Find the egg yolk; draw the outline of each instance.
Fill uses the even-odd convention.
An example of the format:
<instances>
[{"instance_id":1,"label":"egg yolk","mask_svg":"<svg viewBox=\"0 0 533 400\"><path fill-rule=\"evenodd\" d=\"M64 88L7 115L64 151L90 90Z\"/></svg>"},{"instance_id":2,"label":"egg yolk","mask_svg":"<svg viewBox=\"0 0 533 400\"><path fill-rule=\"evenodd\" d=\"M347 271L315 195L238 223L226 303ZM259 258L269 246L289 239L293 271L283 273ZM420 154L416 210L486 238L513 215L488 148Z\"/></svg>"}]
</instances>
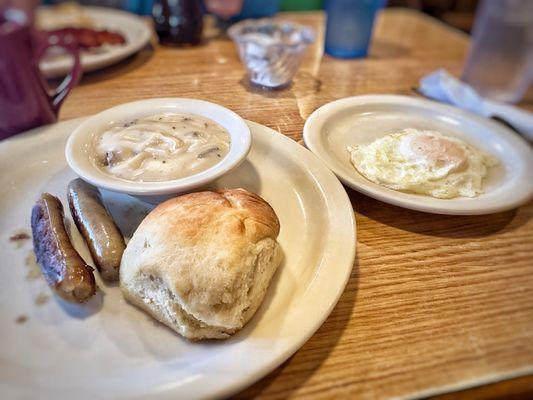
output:
<instances>
[{"instance_id":1,"label":"egg yolk","mask_svg":"<svg viewBox=\"0 0 533 400\"><path fill-rule=\"evenodd\" d=\"M467 160L464 150L455 143L444 138L431 135L419 135L411 138L410 144L411 150L414 155L425 159L431 163L438 166L453 165L457 168L463 165Z\"/></svg>"}]
</instances>

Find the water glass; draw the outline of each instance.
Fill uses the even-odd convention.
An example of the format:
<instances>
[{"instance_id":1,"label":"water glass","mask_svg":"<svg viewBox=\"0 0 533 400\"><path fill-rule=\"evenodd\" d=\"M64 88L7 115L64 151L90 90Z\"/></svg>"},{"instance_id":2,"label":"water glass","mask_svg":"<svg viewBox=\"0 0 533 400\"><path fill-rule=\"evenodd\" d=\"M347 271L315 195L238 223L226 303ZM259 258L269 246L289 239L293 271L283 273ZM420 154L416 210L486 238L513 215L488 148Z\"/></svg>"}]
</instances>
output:
<instances>
[{"instance_id":1,"label":"water glass","mask_svg":"<svg viewBox=\"0 0 533 400\"><path fill-rule=\"evenodd\" d=\"M335 57L344 58L354 58L366 56L368 49L375 17L377 12L386 4L386 0L326 0L325 7L327 14L327 19L325 49L326 53Z\"/></svg>"},{"instance_id":2,"label":"water glass","mask_svg":"<svg viewBox=\"0 0 533 400\"><path fill-rule=\"evenodd\" d=\"M532 81L533 75L533 0L484 0L478 7L475 20L470 51L464 69L462 79L473 87L482 95L491 99L504 102L517 102L522 98Z\"/></svg>"}]
</instances>

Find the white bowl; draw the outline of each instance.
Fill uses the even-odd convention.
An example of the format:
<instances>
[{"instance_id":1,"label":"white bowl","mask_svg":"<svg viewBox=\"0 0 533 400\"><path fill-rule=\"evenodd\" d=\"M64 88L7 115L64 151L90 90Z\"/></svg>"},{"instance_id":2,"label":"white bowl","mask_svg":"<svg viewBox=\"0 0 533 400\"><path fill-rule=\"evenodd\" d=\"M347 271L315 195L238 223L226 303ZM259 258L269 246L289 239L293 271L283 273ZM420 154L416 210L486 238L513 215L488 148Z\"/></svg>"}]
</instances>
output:
<instances>
[{"instance_id":1,"label":"white bowl","mask_svg":"<svg viewBox=\"0 0 533 400\"><path fill-rule=\"evenodd\" d=\"M206 184L222 176L235 168L246 158L251 146L251 133L245 121L235 113L226 108L216 104L200 100L180 98L158 98L127 103L106 110L89 118L76 128L68 139L65 151L66 159L70 167L84 180L98 187L116 192L132 195L150 203L157 203L176 194L186 192ZM174 180L158 182L139 182L129 181L108 175L95 166L91 160L90 153L94 136L106 130L113 125L127 122L139 118L166 112L196 114L210 119L221 125L230 133L230 148L228 154L218 163L206 170L190 176Z\"/></svg>"}]
</instances>

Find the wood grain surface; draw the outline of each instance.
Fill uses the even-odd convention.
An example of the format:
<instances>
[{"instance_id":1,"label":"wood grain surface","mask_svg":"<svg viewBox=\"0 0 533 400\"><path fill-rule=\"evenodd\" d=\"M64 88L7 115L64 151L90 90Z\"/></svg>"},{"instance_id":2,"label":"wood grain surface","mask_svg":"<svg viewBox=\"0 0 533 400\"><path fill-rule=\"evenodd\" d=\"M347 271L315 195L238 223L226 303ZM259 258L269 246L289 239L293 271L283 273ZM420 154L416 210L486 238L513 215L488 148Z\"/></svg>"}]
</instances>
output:
<instances>
[{"instance_id":1,"label":"wood grain surface","mask_svg":"<svg viewBox=\"0 0 533 400\"><path fill-rule=\"evenodd\" d=\"M488 216L464 217L433 215L411 211L388 205L347 189L355 209L358 228L357 258L350 281L337 306L322 327L293 357L268 376L236 397L242 398L255 397L270 399L299 398L352 398L425 397L512 378L517 379L485 387L485 392L463 392L464 396L490 398L532 394L532 378L515 378L533 373L533 202L516 210ZM329 101L347 96L371 93L411 94L421 76L441 66L459 76L468 46L468 37L416 12L389 8L380 15L375 31L370 56L359 60L337 60L323 55L323 17L321 13L281 14L279 18L295 20L315 27L317 37L291 87L281 91L263 91L249 85L233 44L216 30L210 28L204 46L186 49L161 48L155 44L120 64L86 76L63 105L61 120L88 115L120 103L145 98L170 96L206 99L230 108L244 117L275 129L297 141L301 141L304 120L318 107ZM533 102L530 94L522 105L533 110Z\"/></svg>"}]
</instances>

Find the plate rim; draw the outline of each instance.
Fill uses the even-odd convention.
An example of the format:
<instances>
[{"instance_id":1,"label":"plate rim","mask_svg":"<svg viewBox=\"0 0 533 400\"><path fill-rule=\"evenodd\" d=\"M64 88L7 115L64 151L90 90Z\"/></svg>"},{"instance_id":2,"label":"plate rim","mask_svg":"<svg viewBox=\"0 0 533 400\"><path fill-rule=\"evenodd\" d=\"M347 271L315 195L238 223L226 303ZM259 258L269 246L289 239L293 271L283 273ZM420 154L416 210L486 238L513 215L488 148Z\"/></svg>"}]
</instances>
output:
<instances>
[{"instance_id":1,"label":"plate rim","mask_svg":"<svg viewBox=\"0 0 533 400\"><path fill-rule=\"evenodd\" d=\"M122 18L129 18L129 24L135 24L141 31L137 41L132 42L130 46L127 45L121 48L117 48L116 51L110 54L103 53L101 58L95 60L91 60L80 56L80 62L83 73L87 73L105 68L115 64L124 59L138 52L149 43L152 36L152 31L140 16L124 10L94 6L81 6L87 14L94 13L100 15L105 14L108 16L116 15ZM70 65L68 61L64 59L60 59L53 61L49 61L40 67L41 72L46 78L51 79L63 77L69 73L70 69ZM38 8L46 8L51 6L41 6Z\"/></svg>"},{"instance_id":2,"label":"plate rim","mask_svg":"<svg viewBox=\"0 0 533 400\"><path fill-rule=\"evenodd\" d=\"M297 339L293 337L285 342L276 356L262 362L260 367L253 370L246 374L241 371L223 385L214 385L214 389L206 393L199 393L187 384L162 388L155 385L146 387L139 394L127 395L126 398L141 398L146 394L155 399L166 399L178 393L212 398L225 397L237 393L263 378L284 362L301 348L323 324L334 309L345 290L355 265L357 244L357 228L355 214L352 204L346 191L334 174L327 168L317 156L288 137L266 126L245 119L253 134L259 128L276 140L281 140L283 147L292 147L291 152L299 153L299 164L304 165L315 182L320 183L318 187L326 204L329 239L322 254L327 254L329 263L335 262L336 275L333 279L336 284L335 290L330 290L330 298L322 298L311 306L319 304L322 310L318 318L309 318L308 314L302 313L303 318L309 321L307 328L298 331ZM34 129L7 139L0 143L0 154L5 151L9 151L10 147L20 145L19 141L24 140L27 135L42 135L48 133L45 129L64 123L69 123L74 128L88 117L81 117ZM317 284L322 280L315 277L302 294L301 299L317 298L312 293L324 289ZM333 251L337 247L341 247L345 244L349 245L343 248L343 254L339 255ZM347 233L341 240L331 234L335 232ZM335 223L341 222L345 225L339 227L332 223L331 216L335 216ZM343 204L343 207L327 207L331 203L336 204ZM324 264L319 264L317 271L324 269ZM213 382L221 382L218 376ZM332 276L327 274L322 277ZM332 188L336 191L328 190Z\"/></svg>"},{"instance_id":3,"label":"plate rim","mask_svg":"<svg viewBox=\"0 0 533 400\"><path fill-rule=\"evenodd\" d=\"M533 184L520 196L503 203L489 207L465 209L461 208L448 208L444 206L419 204L395 195L391 188L389 194L382 194L376 191L375 187L384 188L366 179L364 185L357 183L348 175L327 160L322 155L328 151L320 144L319 139L322 135L322 128L325 121L333 114L344 110L349 107L366 104L390 104L416 106L446 114L450 114L465 119L490 127L498 136L502 136L514 149L521 148L523 151L517 151L521 158L527 156L527 151L531 155L529 163L533 169L533 151L527 142L514 133L492 121L459 108L429 100L411 96L383 94L369 94L347 97L335 100L318 107L306 120L303 131L303 137L306 147L321 159L324 164L347 186L374 199L403 208L430 213L448 215L483 215L506 211L520 206L533 198ZM454 198L448 201L454 202Z\"/></svg>"}]
</instances>

